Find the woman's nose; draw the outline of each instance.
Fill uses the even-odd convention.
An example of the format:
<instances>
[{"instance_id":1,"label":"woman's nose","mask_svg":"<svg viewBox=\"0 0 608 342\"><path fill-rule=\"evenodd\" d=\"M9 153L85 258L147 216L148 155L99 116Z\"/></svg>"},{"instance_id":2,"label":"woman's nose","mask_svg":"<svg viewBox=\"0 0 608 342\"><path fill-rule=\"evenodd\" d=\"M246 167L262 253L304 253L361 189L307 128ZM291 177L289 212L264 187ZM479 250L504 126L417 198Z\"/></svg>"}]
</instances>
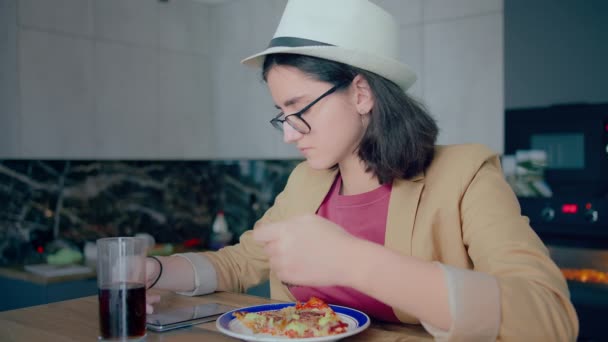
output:
<instances>
[{"instance_id":1,"label":"woman's nose","mask_svg":"<svg viewBox=\"0 0 608 342\"><path fill-rule=\"evenodd\" d=\"M283 125L283 132L284 142L287 143L291 143L295 142L303 136L303 134L294 129L292 126L285 122Z\"/></svg>"}]
</instances>

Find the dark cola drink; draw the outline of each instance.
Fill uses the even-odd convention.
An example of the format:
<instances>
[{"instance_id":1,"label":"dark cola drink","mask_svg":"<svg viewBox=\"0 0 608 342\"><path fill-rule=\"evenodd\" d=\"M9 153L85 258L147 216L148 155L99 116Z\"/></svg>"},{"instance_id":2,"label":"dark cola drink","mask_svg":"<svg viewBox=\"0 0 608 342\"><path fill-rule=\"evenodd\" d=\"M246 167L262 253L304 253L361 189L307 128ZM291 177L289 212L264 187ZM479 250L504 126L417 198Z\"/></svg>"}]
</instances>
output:
<instances>
[{"instance_id":1,"label":"dark cola drink","mask_svg":"<svg viewBox=\"0 0 608 342\"><path fill-rule=\"evenodd\" d=\"M112 284L99 289L99 311L101 338L105 340L137 339L145 335L146 323L146 306L145 287L141 284L119 283L121 284Z\"/></svg>"}]
</instances>

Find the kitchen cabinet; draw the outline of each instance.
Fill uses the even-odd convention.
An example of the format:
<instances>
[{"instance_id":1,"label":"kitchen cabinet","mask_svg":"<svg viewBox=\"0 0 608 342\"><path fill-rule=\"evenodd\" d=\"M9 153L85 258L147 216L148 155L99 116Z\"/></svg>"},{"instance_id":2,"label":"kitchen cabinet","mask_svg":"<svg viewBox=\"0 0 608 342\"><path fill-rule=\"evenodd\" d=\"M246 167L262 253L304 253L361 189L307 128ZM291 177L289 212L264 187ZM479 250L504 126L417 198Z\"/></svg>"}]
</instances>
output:
<instances>
[{"instance_id":1,"label":"kitchen cabinet","mask_svg":"<svg viewBox=\"0 0 608 342\"><path fill-rule=\"evenodd\" d=\"M11 268L0 268L0 307L0 311L15 309L28 306L39 305L87 296L93 295L97 293L97 282L94 274L66 276L51 278L46 278L29 273L19 269Z\"/></svg>"}]
</instances>

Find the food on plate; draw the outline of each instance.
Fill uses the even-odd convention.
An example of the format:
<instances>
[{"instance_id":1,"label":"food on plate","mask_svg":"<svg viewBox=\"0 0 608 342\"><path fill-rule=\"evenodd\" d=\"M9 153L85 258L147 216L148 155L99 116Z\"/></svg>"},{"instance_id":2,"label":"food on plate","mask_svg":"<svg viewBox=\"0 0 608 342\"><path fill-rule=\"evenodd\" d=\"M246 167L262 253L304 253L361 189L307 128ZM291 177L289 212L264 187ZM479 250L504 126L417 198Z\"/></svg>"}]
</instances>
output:
<instances>
[{"instance_id":1,"label":"food on plate","mask_svg":"<svg viewBox=\"0 0 608 342\"><path fill-rule=\"evenodd\" d=\"M276 336L286 336L290 338L296 338L317 337L335 335L346 332L348 327L331 308L330 306L320 299L312 296L306 303L297 302L295 306L289 306L279 310L256 312L237 311L234 314L241 323L250 329L256 334L270 334Z\"/></svg>"}]
</instances>

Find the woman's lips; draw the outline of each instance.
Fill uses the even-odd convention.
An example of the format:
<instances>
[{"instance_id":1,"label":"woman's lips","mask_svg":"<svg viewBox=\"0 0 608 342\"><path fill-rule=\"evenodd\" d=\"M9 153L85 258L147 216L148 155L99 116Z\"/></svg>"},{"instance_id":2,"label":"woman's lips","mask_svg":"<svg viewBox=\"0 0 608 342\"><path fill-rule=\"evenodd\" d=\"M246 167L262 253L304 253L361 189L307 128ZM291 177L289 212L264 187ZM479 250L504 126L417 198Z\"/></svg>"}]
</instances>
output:
<instances>
[{"instance_id":1,"label":"woman's lips","mask_svg":"<svg viewBox=\"0 0 608 342\"><path fill-rule=\"evenodd\" d=\"M308 151L312 149L309 147L300 147L298 148L299 150L302 154L306 154L307 152Z\"/></svg>"}]
</instances>

